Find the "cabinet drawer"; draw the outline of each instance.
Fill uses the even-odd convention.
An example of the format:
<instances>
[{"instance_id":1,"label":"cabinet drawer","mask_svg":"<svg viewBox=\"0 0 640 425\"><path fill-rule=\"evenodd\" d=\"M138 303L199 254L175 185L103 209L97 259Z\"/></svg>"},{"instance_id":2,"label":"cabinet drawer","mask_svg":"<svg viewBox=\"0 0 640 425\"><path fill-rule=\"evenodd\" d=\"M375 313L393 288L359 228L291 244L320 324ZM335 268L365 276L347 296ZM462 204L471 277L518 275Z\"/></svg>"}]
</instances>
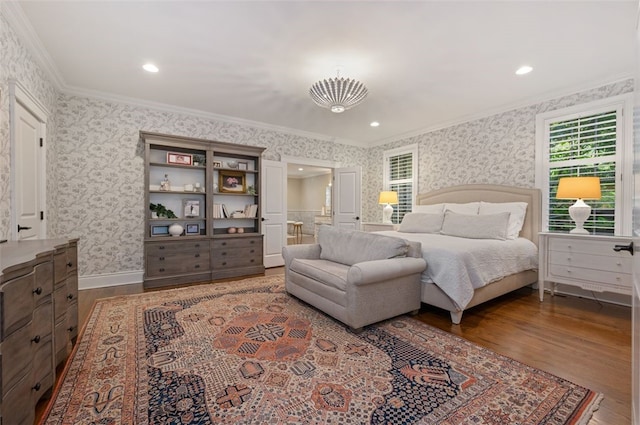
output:
<instances>
[{"instance_id":1,"label":"cabinet drawer","mask_svg":"<svg viewBox=\"0 0 640 425\"><path fill-rule=\"evenodd\" d=\"M625 258L629 258L630 254L626 251L616 252L613 249L616 244L624 245L628 245L631 241L622 239L618 241L606 240L595 240L562 238L555 237L549 239L549 250L554 251L589 254L603 256L607 256Z\"/></svg>"},{"instance_id":2,"label":"cabinet drawer","mask_svg":"<svg viewBox=\"0 0 640 425\"><path fill-rule=\"evenodd\" d=\"M0 341L5 340L7 336L30 321L33 310L34 304L33 290L35 282L35 271L28 274L9 281L2 286L2 301L1 310L2 318L1 337Z\"/></svg>"},{"instance_id":3,"label":"cabinet drawer","mask_svg":"<svg viewBox=\"0 0 640 425\"><path fill-rule=\"evenodd\" d=\"M67 250L68 270L69 271L76 271L77 269L77 245L72 245L74 246L70 246Z\"/></svg>"},{"instance_id":4,"label":"cabinet drawer","mask_svg":"<svg viewBox=\"0 0 640 425\"><path fill-rule=\"evenodd\" d=\"M216 252L221 249L235 248L248 247L254 247L258 246L262 247L262 237L235 237L237 238L213 239L213 248Z\"/></svg>"},{"instance_id":5,"label":"cabinet drawer","mask_svg":"<svg viewBox=\"0 0 640 425\"><path fill-rule=\"evenodd\" d=\"M28 424L30 425L34 423L35 415L34 402L31 375L27 375L20 380L15 386L7 391L3 398L2 403L5 407L2 412L2 423L16 425Z\"/></svg>"},{"instance_id":6,"label":"cabinet drawer","mask_svg":"<svg viewBox=\"0 0 640 425\"><path fill-rule=\"evenodd\" d=\"M61 285L57 285L55 288L53 297L54 299L54 317L56 321L65 314L67 306L67 291L66 284Z\"/></svg>"},{"instance_id":7,"label":"cabinet drawer","mask_svg":"<svg viewBox=\"0 0 640 425\"><path fill-rule=\"evenodd\" d=\"M67 250L56 253L54 256L54 268L55 284L59 284L66 279L68 266L67 264L68 262L66 251Z\"/></svg>"},{"instance_id":8,"label":"cabinet drawer","mask_svg":"<svg viewBox=\"0 0 640 425\"><path fill-rule=\"evenodd\" d=\"M52 360L53 352L52 341L48 340L40 347L36 350L33 362L32 381L32 385L37 388L37 393L36 400L39 399L44 392L53 385L53 358ZM36 386L40 384L39 388Z\"/></svg>"},{"instance_id":9,"label":"cabinet drawer","mask_svg":"<svg viewBox=\"0 0 640 425\"><path fill-rule=\"evenodd\" d=\"M50 337L53 331L53 310L52 312L53 307L51 301L38 307L33 313L32 330L33 336L40 336L41 339L45 339L46 337Z\"/></svg>"},{"instance_id":10,"label":"cabinet drawer","mask_svg":"<svg viewBox=\"0 0 640 425\"><path fill-rule=\"evenodd\" d=\"M188 251L193 252L209 252L209 247L207 242L203 241L187 241L183 242L153 243L148 243L146 246L148 256L155 256L165 254L174 254Z\"/></svg>"},{"instance_id":11,"label":"cabinet drawer","mask_svg":"<svg viewBox=\"0 0 640 425\"><path fill-rule=\"evenodd\" d=\"M67 357L68 353L68 349L67 324L66 318L64 318L56 323L54 332L55 336L54 341L55 361L56 365L60 364Z\"/></svg>"},{"instance_id":12,"label":"cabinet drawer","mask_svg":"<svg viewBox=\"0 0 640 425\"><path fill-rule=\"evenodd\" d=\"M146 276L159 276L179 273L202 272L208 271L210 267L209 256L208 251L206 254L198 253L186 253L176 254L169 256L147 256Z\"/></svg>"},{"instance_id":13,"label":"cabinet drawer","mask_svg":"<svg viewBox=\"0 0 640 425\"><path fill-rule=\"evenodd\" d=\"M580 253L560 252L553 252L549 262L554 265L569 266L589 269L600 270L619 273L630 274L632 269L632 257L627 254L626 258L615 256L606 256Z\"/></svg>"},{"instance_id":14,"label":"cabinet drawer","mask_svg":"<svg viewBox=\"0 0 640 425\"><path fill-rule=\"evenodd\" d=\"M77 301L69 305L67 312L67 316L66 329L69 335L69 338L73 340L73 339L77 337L78 333L78 306Z\"/></svg>"},{"instance_id":15,"label":"cabinet drawer","mask_svg":"<svg viewBox=\"0 0 640 425\"><path fill-rule=\"evenodd\" d=\"M52 293L53 289L53 265L51 261L46 263L40 264L35 267L35 278L33 290L34 298L35 302L38 303Z\"/></svg>"},{"instance_id":16,"label":"cabinet drawer","mask_svg":"<svg viewBox=\"0 0 640 425\"><path fill-rule=\"evenodd\" d=\"M549 276L552 281L556 278L574 280L577 285L589 290L600 291L610 290L614 292L629 294L631 293L631 274L613 272L584 268L552 264L549 268ZM562 279L558 281L562 284Z\"/></svg>"},{"instance_id":17,"label":"cabinet drawer","mask_svg":"<svg viewBox=\"0 0 640 425\"><path fill-rule=\"evenodd\" d=\"M231 248L218 250L214 251L213 260L213 266L215 269L224 268L232 268L246 266L262 265L262 246L256 247Z\"/></svg>"},{"instance_id":18,"label":"cabinet drawer","mask_svg":"<svg viewBox=\"0 0 640 425\"><path fill-rule=\"evenodd\" d=\"M31 323L21 328L10 335L2 344L2 388L3 392L7 391L19 381L29 370L32 360L32 340ZM31 376L29 373L29 381Z\"/></svg>"}]
</instances>

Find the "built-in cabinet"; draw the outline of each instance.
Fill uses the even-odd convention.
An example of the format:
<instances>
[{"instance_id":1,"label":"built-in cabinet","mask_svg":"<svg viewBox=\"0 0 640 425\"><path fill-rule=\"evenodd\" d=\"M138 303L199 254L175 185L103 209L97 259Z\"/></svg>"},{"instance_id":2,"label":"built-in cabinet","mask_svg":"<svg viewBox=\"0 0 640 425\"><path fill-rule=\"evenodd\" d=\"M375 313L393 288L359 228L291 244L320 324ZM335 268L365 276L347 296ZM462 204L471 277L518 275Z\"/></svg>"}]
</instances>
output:
<instances>
[{"instance_id":1,"label":"built-in cabinet","mask_svg":"<svg viewBox=\"0 0 640 425\"><path fill-rule=\"evenodd\" d=\"M66 359L77 334L77 240L34 240L0 244L0 424L34 424L35 406L44 395L49 394L55 381L56 366Z\"/></svg>"},{"instance_id":2,"label":"built-in cabinet","mask_svg":"<svg viewBox=\"0 0 640 425\"><path fill-rule=\"evenodd\" d=\"M261 221L260 171L263 148L208 140L141 132L141 138L145 147L145 203L148 207L145 216L144 242L145 252L145 265L144 286L148 288L167 286L264 273Z\"/></svg>"}]
</instances>

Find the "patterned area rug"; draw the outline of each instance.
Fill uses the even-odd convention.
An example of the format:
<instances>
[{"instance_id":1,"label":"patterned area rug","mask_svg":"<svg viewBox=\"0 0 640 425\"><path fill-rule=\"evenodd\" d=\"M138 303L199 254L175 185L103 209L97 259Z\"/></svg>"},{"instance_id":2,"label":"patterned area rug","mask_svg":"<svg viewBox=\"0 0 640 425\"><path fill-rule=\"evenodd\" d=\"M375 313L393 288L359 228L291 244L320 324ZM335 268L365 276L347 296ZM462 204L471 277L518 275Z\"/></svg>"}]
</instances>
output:
<instances>
[{"instance_id":1,"label":"patterned area rug","mask_svg":"<svg viewBox=\"0 0 640 425\"><path fill-rule=\"evenodd\" d=\"M368 327L358 335L347 331L343 325L283 292L283 276L272 276L98 300L43 421L47 424L330 424L586 424L602 396L558 377L527 366L408 317L401 317Z\"/></svg>"}]
</instances>

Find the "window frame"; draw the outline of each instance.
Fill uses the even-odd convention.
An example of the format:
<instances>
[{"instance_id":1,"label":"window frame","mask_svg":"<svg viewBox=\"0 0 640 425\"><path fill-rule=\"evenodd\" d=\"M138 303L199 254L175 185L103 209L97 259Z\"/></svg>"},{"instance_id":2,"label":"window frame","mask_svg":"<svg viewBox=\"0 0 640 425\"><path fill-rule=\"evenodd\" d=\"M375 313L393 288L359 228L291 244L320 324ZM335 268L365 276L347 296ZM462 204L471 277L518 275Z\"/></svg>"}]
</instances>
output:
<instances>
[{"instance_id":1,"label":"window frame","mask_svg":"<svg viewBox=\"0 0 640 425\"><path fill-rule=\"evenodd\" d=\"M412 144L407 146L386 150L383 153L383 190L390 190L391 184L398 182L406 182L407 180L411 180L411 204L409 209L409 213L411 211L415 202L417 190L418 168L418 144ZM391 181L390 178L389 161L391 157L405 155L407 154L411 154L411 159L412 175L411 179L404 179ZM394 206L394 215L397 210ZM393 223L398 225L401 220L398 220L398 223Z\"/></svg>"},{"instance_id":2,"label":"window frame","mask_svg":"<svg viewBox=\"0 0 640 425\"><path fill-rule=\"evenodd\" d=\"M631 214L633 199L633 93L620 95L542 113L536 114L535 179L535 186L542 191L542 231L549 232L549 135L550 123L601 113L615 109L620 111L620 118L617 124L616 147L615 161L616 165L616 190L614 236L630 236L632 227Z\"/></svg>"}]
</instances>

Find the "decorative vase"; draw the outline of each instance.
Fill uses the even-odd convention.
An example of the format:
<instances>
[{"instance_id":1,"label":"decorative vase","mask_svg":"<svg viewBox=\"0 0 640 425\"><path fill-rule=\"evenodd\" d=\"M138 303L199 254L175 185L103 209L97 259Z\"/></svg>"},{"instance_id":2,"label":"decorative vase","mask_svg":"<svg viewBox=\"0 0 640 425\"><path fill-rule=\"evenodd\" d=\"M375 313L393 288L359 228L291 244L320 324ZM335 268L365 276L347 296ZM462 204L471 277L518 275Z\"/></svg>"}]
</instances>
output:
<instances>
[{"instance_id":1,"label":"decorative vase","mask_svg":"<svg viewBox=\"0 0 640 425\"><path fill-rule=\"evenodd\" d=\"M229 227L227 230L228 233L231 234L236 233L237 229L234 227Z\"/></svg>"},{"instance_id":2,"label":"decorative vase","mask_svg":"<svg viewBox=\"0 0 640 425\"><path fill-rule=\"evenodd\" d=\"M183 226L177 223L173 223L169 228L169 233L173 236L179 236L183 233L184 229Z\"/></svg>"},{"instance_id":3,"label":"decorative vase","mask_svg":"<svg viewBox=\"0 0 640 425\"><path fill-rule=\"evenodd\" d=\"M241 234L244 233L244 228L240 227L238 228L237 229L237 233Z\"/></svg>"}]
</instances>

